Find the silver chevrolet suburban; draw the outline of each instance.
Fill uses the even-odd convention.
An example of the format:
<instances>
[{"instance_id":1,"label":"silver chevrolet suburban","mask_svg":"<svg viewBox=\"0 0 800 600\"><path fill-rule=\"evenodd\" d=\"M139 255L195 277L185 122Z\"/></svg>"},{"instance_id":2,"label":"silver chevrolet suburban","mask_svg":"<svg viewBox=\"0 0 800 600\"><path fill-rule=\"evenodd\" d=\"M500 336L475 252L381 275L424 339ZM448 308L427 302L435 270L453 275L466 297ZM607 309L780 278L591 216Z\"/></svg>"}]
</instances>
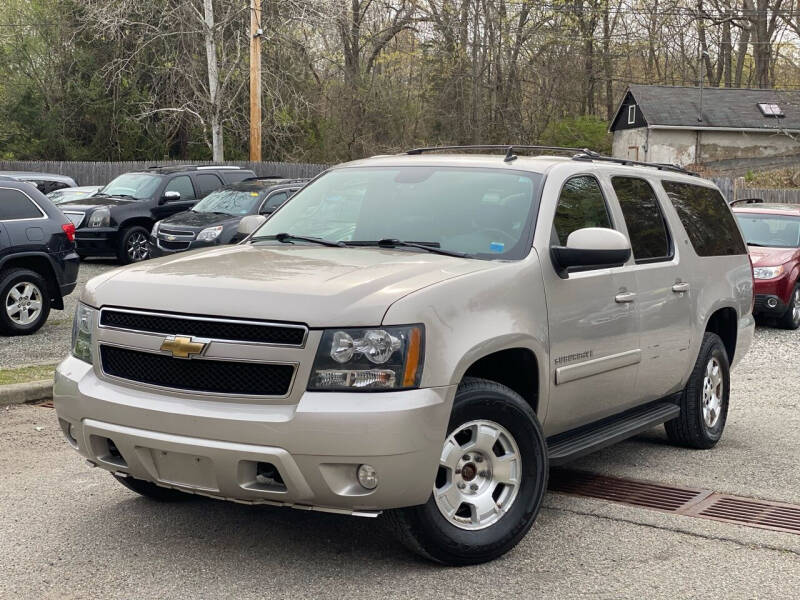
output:
<instances>
[{"instance_id":1,"label":"silver chevrolet suburban","mask_svg":"<svg viewBox=\"0 0 800 600\"><path fill-rule=\"evenodd\" d=\"M721 437L729 406L729 370L749 349L754 331L752 268L738 227L720 192L711 183L675 167L622 161L575 149L545 150L567 156L517 156L542 151L536 147L505 147L476 154L460 149L416 149L402 155L376 157L331 168L305 187L239 244L140 263L99 275L86 285L75 317L72 352L57 368L54 392L59 423L68 442L92 465L108 470L123 486L156 500L174 500L196 494L230 500L386 518L407 545L424 556L446 564L474 564L498 557L516 545L534 523L547 486L549 468L664 423L670 441L691 448L712 448Z\"/></svg>"}]
</instances>

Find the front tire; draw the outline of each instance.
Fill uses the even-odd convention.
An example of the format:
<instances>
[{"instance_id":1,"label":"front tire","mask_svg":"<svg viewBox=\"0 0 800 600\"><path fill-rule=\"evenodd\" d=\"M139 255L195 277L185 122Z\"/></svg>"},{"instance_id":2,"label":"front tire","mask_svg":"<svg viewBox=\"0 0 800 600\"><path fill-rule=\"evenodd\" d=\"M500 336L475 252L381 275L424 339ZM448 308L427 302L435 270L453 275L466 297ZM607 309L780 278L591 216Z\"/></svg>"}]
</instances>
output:
<instances>
[{"instance_id":1,"label":"front tire","mask_svg":"<svg viewBox=\"0 0 800 600\"><path fill-rule=\"evenodd\" d=\"M129 476L124 477L113 474L112 475L117 481L130 490L140 495L159 502L176 502L189 500L193 498L192 495L173 489L161 487L151 482L134 478Z\"/></svg>"},{"instance_id":2,"label":"front tire","mask_svg":"<svg viewBox=\"0 0 800 600\"><path fill-rule=\"evenodd\" d=\"M48 318L51 306L51 301L47 281L38 273L28 269L16 268L0 273L0 333L11 335L27 335L38 331L44 324Z\"/></svg>"},{"instance_id":3,"label":"front tire","mask_svg":"<svg viewBox=\"0 0 800 600\"><path fill-rule=\"evenodd\" d=\"M118 259L121 264L129 264L142 261L149 258L149 249L148 242L149 234L148 230L140 226L133 226L126 229L121 233L117 255Z\"/></svg>"},{"instance_id":4,"label":"front tire","mask_svg":"<svg viewBox=\"0 0 800 600\"><path fill-rule=\"evenodd\" d=\"M537 516L547 487L548 469L547 449L541 427L532 408L523 398L507 387L487 380L467 378L460 385L456 394L438 471L432 495L424 505L390 511L387 515L388 522L405 545L426 558L449 565L468 565L490 561L511 550L527 533Z\"/></svg>"},{"instance_id":5,"label":"front tire","mask_svg":"<svg viewBox=\"0 0 800 600\"><path fill-rule=\"evenodd\" d=\"M792 330L797 330L800 326L800 283L795 285L790 298L786 313L778 320L779 326L785 329Z\"/></svg>"},{"instance_id":6,"label":"front tire","mask_svg":"<svg viewBox=\"0 0 800 600\"><path fill-rule=\"evenodd\" d=\"M677 445L699 449L709 449L715 446L721 437L725 426L729 404L730 382L730 371L728 355L722 340L715 334L706 331L695 366L680 399L681 414L676 418L665 423L666 432L670 441Z\"/></svg>"}]
</instances>

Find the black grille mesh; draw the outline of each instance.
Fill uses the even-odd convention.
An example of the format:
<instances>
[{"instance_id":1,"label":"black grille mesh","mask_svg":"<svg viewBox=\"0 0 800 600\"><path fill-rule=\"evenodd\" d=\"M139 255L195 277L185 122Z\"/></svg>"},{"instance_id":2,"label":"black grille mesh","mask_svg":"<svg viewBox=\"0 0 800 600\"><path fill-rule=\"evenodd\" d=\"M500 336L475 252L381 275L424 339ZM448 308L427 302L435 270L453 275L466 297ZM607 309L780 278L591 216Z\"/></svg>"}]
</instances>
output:
<instances>
[{"instance_id":1,"label":"black grille mesh","mask_svg":"<svg viewBox=\"0 0 800 600\"><path fill-rule=\"evenodd\" d=\"M227 394L248 395L283 396L288 393L295 368L291 365L267 364L174 358L166 355L142 352L110 346L101 345L100 349L103 371L109 375L133 381L170 388Z\"/></svg>"},{"instance_id":2,"label":"black grille mesh","mask_svg":"<svg viewBox=\"0 0 800 600\"><path fill-rule=\"evenodd\" d=\"M190 242L176 241L159 240L159 245L163 248L174 250L184 250L190 247Z\"/></svg>"},{"instance_id":3,"label":"black grille mesh","mask_svg":"<svg viewBox=\"0 0 800 600\"><path fill-rule=\"evenodd\" d=\"M306 332L303 328L220 321L186 319L174 316L156 315L109 310L102 310L101 325L139 331L176 335L194 336L204 338L301 346Z\"/></svg>"}]
</instances>

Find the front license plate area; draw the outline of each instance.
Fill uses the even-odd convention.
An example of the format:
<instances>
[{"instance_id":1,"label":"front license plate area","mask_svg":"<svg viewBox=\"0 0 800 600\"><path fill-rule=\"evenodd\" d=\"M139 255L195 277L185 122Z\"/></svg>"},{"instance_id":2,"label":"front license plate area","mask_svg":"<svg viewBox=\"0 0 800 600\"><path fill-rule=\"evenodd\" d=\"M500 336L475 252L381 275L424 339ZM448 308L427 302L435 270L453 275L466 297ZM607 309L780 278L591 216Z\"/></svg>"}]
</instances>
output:
<instances>
[{"instance_id":1,"label":"front license plate area","mask_svg":"<svg viewBox=\"0 0 800 600\"><path fill-rule=\"evenodd\" d=\"M158 475L159 481L195 489L211 491L218 491L218 488L211 459L207 457L175 452L153 449L149 449Z\"/></svg>"}]
</instances>

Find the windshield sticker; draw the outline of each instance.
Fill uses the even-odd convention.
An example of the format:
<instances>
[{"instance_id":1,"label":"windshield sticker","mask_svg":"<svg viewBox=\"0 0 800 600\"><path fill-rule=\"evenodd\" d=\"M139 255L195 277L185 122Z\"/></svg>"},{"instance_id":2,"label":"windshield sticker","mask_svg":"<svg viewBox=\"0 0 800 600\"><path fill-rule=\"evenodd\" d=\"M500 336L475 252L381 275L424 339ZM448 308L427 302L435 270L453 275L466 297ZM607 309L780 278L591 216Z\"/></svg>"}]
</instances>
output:
<instances>
[{"instance_id":1,"label":"windshield sticker","mask_svg":"<svg viewBox=\"0 0 800 600\"><path fill-rule=\"evenodd\" d=\"M498 242L491 242L489 246L490 251L493 252L498 253L502 253L504 250L504 243Z\"/></svg>"}]
</instances>

